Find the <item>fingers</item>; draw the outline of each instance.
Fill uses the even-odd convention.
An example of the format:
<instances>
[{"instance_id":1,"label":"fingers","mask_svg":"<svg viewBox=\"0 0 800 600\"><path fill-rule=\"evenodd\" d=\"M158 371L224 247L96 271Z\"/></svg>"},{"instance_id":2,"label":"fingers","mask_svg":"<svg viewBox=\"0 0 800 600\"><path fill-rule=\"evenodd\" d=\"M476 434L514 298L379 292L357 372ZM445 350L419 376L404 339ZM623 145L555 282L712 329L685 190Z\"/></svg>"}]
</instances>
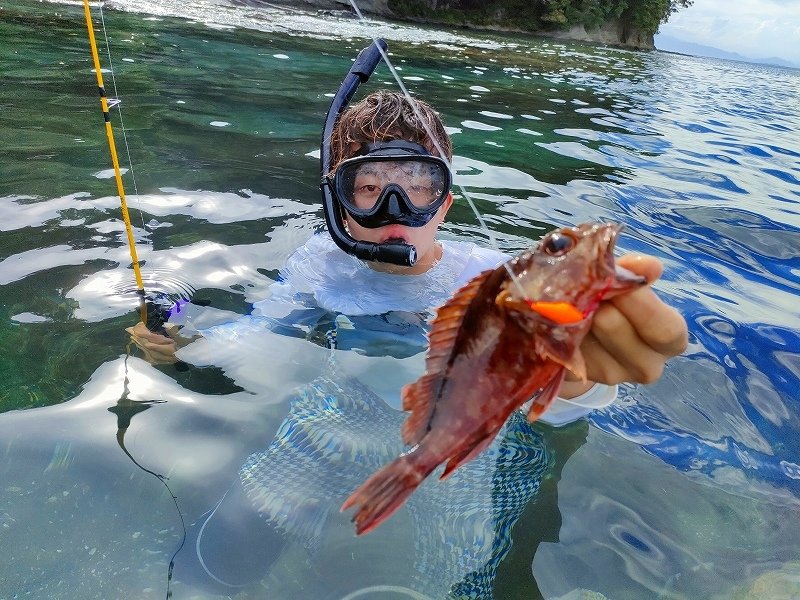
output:
<instances>
[{"instance_id":1,"label":"fingers","mask_svg":"<svg viewBox=\"0 0 800 600\"><path fill-rule=\"evenodd\" d=\"M651 348L666 357L671 357L681 354L686 348L688 344L688 331L685 321L678 311L662 302L651 289L642 289L632 294L617 297L610 302L631 325L641 339Z\"/></svg>"},{"instance_id":2,"label":"fingers","mask_svg":"<svg viewBox=\"0 0 800 600\"><path fill-rule=\"evenodd\" d=\"M160 352L156 350L150 350L140 347L143 351L145 360L152 364L172 364L178 362L173 350L173 352L168 351Z\"/></svg>"},{"instance_id":3,"label":"fingers","mask_svg":"<svg viewBox=\"0 0 800 600\"><path fill-rule=\"evenodd\" d=\"M155 332L150 331L141 321L133 327L126 328L126 331L131 334L132 337L136 338L149 346L169 345L174 344L174 340L171 338Z\"/></svg>"},{"instance_id":4,"label":"fingers","mask_svg":"<svg viewBox=\"0 0 800 600\"><path fill-rule=\"evenodd\" d=\"M634 381L635 377L632 373L630 368L625 365L615 356L605 348L603 344L597 337L590 333L586 337L581 346L581 351L584 355L587 365L587 378L591 381L611 385Z\"/></svg>"},{"instance_id":5,"label":"fingers","mask_svg":"<svg viewBox=\"0 0 800 600\"><path fill-rule=\"evenodd\" d=\"M688 344L688 331L685 321L678 311L662 302L652 289L647 287L617 296L610 301L630 323L637 334L647 346L667 357L675 356L685 351ZM659 278L663 270L662 262L654 257L643 255L627 255L617 259L617 264L625 268L645 277L649 285Z\"/></svg>"},{"instance_id":6,"label":"fingers","mask_svg":"<svg viewBox=\"0 0 800 600\"><path fill-rule=\"evenodd\" d=\"M652 383L662 375L666 360L685 351L688 343L688 331L685 320L677 311L663 302L650 287L646 286L617 296L601 304L594 317L591 330L582 343L581 348L587 367L587 377L591 380L608 384L615 384L625 382ZM661 276L663 269L662 262L652 256L638 255L627 255L617 259L617 264L646 278L649 285Z\"/></svg>"},{"instance_id":7,"label":"fingers","mask_svg":"<svg viewBox=\"0 0 800 600\"><path fill-rule=\"evenodd\" d=\"M170 338L157 333L151 332L141 321L133 327L126 328L126 330L131 336L132 342L143 351L145 360L153 364L164 363L175 363L177 359L174 354L177 350L177 344Z\"/></svg>"},{"instance_id":8,"label":"fingers","mask_svg":"<svg viewBox=\"0 0 800 600\"><path fill-rule=\"evenodd\" d=\"M584 341L582 350L586 359L589 378L608 384L614 384L624 382L652 383L660 377L667 357L652 347L642 339L633 325L613 304L607 303L600 307L595 316L591 332Z\"/></svg>"},{"instance_id":9,"label":"fingers","mask_svg":"<svg viewBox=\"0 0 800 600\"><path fill-rule=\"evenodd\" d=\"M615 260L616 264L638 275L644 276L649 284L651 284L660 277L663 271L663 265L660 260L652 256L637 254L629 254L620 257Z\"/></svg>"},{"instance_id":10,"label":"fingers","mask_svg":"<svg viewBox=\"0 0 800 600\"><path fill-rule=\"evenodd\" d=\"M668 357L678 355L686 349L688 342L688 331L685 321L678 311L662 302L648 286L614 297L610 302L619 309L623 316L630 321L639 336L652 348ZM663 264L657 258L647 255L629 254L616 259L617 264L637 274L644 276L650 285L657 280L663 272Z\"/></svg>"}]
</instances>

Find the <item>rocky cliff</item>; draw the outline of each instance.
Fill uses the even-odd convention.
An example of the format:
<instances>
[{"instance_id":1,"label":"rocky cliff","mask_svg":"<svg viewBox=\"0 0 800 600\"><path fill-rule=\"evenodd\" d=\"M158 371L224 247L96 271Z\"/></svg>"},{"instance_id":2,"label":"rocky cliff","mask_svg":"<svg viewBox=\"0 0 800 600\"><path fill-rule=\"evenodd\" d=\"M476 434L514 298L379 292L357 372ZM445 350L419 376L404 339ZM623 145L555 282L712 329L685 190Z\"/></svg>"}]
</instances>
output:
<instances>
[{"instance_id":1,"label":"rocky cliff","mask_svg":"<svg viewBox=\"0 0 800 600\"><path fill-rule=\"evenodd\" d=\"M563 29L534 30L489 23L455 23L451 20L441 20L433 16L410 16L397 13L390 8L391 0L357 0L358 7L363 14L408 21L434 24L438 23L481 30L510 31L527 33L567 40L583 41L639 49L654 50L653 34L643 31L624 23L618 19L613 19L596 28L587 28L582 24ZM303 10L320 10L354 12L350 0L248 0L253 4L276 4ZM436 0L426 0L431 3L436 7Z\"/></svg>"},{"instance_id":2,"label":"rocky cliff","mask_svg":"<svg viewBox=\"0 0 800 600\"><path fill-rule=\"evenodd\" d=\"M638 29L626 25L619 20L615 19L606 23L599 28L587 30L584 25L576 25L566 30L548 31L535 32L536 34L554 38L589 42L636 49L651 50L655 49L653 34L646 33Z\"/></svg>"}]
</instances>

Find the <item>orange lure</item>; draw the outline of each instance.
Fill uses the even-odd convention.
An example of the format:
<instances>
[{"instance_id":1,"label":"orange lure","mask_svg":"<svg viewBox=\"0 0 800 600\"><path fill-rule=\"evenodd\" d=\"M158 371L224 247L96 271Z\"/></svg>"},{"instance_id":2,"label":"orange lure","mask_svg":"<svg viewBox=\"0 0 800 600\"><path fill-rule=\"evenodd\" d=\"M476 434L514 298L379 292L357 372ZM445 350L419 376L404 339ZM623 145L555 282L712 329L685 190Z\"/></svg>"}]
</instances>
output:
<instances>
[{"instance_id":1,"label":"orange lure","mask_svg":"<svg viewBox=\"0 0 800 600\"><path fill-rule=\"evenodd\" d=\"M621 226L614 224L585 224L548 233L538 246L515 257L506 265L515 274L513 282L505 265L482 273L457 292L436 314L430 333L425 375L402 389L403 408L411 413L402 428L402 440L413 448L374 474L345 501L340 510L358 507L353 519L358 535L371 531L396 511L427 476L445 462L442 479L488 446L512 412L533 397L528 419L533 422L547 409L558 393L567 369L586 380L584 360L578 348L591 325L591 319L601 300L645 284L644 279L614 266L613 247Z\"/></svg>"}]
</instances>

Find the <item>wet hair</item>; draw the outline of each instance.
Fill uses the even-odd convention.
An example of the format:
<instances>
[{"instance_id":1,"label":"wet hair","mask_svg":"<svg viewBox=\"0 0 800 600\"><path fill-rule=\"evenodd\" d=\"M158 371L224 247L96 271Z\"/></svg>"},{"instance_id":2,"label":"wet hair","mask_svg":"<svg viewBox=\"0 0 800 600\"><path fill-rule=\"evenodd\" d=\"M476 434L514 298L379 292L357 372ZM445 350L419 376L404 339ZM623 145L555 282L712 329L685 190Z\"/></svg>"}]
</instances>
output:
<instances>
[{"instance_id":1,"label":"wet hair","mask_svg":"<svg viewBox=\"0 0 800 600\"><path fill-rule=\"evenodd\" d=\"M405 140L420 144L435 156L439 154L425 129L426 124L450 162L452 158L452 144L439 114L427 103L418 99L413 99L420 117L418 117L409 101L402 93L385 90L379 90L367 96L360 101L349 106L336 122L331 135L331 170L334 171L341 161L353 156L351 144L361 144L399 140Z\"/></svg>"}]
</instances>

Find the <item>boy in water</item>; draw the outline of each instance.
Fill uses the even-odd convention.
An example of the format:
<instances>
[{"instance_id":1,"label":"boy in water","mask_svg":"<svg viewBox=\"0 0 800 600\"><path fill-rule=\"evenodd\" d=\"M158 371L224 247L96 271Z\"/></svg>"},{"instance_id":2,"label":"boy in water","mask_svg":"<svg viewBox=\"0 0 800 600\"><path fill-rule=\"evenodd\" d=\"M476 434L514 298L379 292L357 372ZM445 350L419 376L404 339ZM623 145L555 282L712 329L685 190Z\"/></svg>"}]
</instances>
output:
<instances>
[{"instance_id":1,"label":"boy in water","mask_svg":"<svg viewBox=\"0 0 800 600\"><path fill-rule=\"evenodd\" d=\"M362 260L344 251L329 234L315 235L288 258L270 298L255 304L253 319L265 318L271 331L318 340L334 339L337 348L357 348L364 354L404 357L425 351L426 315L477 274L508 260L508 256L472 243L437 239L437 232L453 202L447 165L452 157L451 143L439 115L427 103L416 101L416 111L402 94L379 90L342 113L331 135L331 171L326 178L339 203L340 214L330 216L343 219L350 237L359 242L415 247L418 260L410 266ZM375 397L359 381L321 376L298 391L270 447L247 458L236 481L217 506L191 529L193 551L178 559L175 577L229 593L266 574L291 539L312 548L325 524L344 499L370 472L401 451L400 440L390 441L404 416ZM553 460L547 436L560 436L559 431L535 432L520 414L514 414L492 447L447 480L415 495L408 503L417 555L410 576L398 564L393 575L401 580L416 578L421 590L457 598L490 598L496 569L510 548L510 529L538 490L545 469L555 478L571 452L561 450ZM625 381L647 383L657 380L667 359L686 349L687 324L647 286L603 303L582 346L589 382L565 381L559 394L563 399L599 394L606 398L616 396L616 384ZM128 330L150 362L175 362L177 347L186 343L168 323L169 337L150 332L142 323ZM653 282L661 273L661 263L650 256L625 256L617 263ZM445 528L452 547L471 549L450 556L430 532ZM555 501L546 496L538 501L545 512L556 512ZM224 327L251 326L246 317ZM360 449L358 460L346 453L351 446ZM338 399L335 413L328 406L329 395ZM313 440L330 442L318 448ZM475 539L485 540L479 552ZM272 362L273 372L285 373Z\"/></svg>"},{"instance_id":2,"label":"boy in water","mask_svg":"<svg viewBox=\"0 0 800 600\"><path fill-rule=\"evenodd\" d=\"M310 296L317 307L354 317L398 311L416 313L428 311L445 302L451 294L483 270L493 268L510 257L469 243L437 240L437 232L454 200L448 188L427 193L433 201L419 209L410 198L414 190L380 196L380 185L362 185L367 202L381 201L383 206L361 209L355 204L363 199L344 200L343 213L348 232L355 240L378 243L402 243L415 246L418 260L411 266L362 261L343 252L328 235L315 235L288 259L280 281L273 285L273 297L264 302L283 300L308 307L310 302L301 300ZM569 374L558 396L570 399L588 392L610 393L600 385L612 386L622 382L651 383L660 377L666 360L681 353L687 347L687 325L679 313L661 301L648 286L603 302L581 347L586 362L588 383L571 380ZM348 172L337 173L337 168L352 157L398 153L410 156L438 155L437 146L445 153L448 164L452 157L451 141L438 114L429 104L416 99L416 111L401 93L379 90L348 108L338 120L331 136L332 186ZM173 328L168 328L171 338L150 331L141 323L128 330L150 362L176 362L175 352L184 342ZM659 278L663 267L655 257L630 255L619 258L616 263L652 282ZM257 312L273 313L257 303ZM365 218L372 208L378 215ZM436 138L435 144L426 131L431 131Z\"/></svg>"}]
</instances>

